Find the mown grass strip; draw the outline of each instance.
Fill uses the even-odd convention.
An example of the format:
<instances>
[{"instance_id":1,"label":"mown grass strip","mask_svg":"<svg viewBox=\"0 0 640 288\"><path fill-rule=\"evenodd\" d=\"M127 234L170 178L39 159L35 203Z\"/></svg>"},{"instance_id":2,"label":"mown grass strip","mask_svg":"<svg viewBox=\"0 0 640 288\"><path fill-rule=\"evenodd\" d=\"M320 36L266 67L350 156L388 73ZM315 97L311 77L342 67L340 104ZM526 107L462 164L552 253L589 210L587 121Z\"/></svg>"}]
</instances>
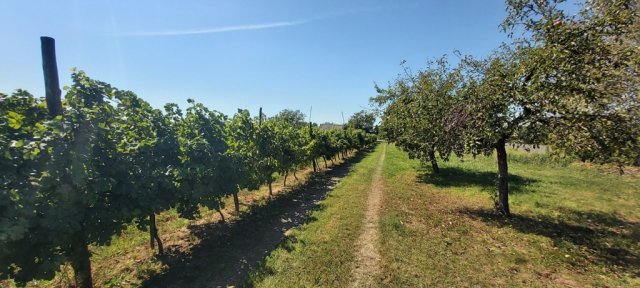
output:
<instances>
[{"instance_id":1,"label":"mown grass strip","mask_svg":"<svg viewBox=\"0 0 640 288\"><path fill-rule=\"evenodd\" d=\"M371 181L383 147L379 145L373 152L353 167L353 169L320 204L321 209L313 213L309 222L301 227L292 230L285 241L267 257L259 269L253 271L249 280L248 286L262 287L346 287L351 281L351 272L355 255L355 244L362 228L367 195L370 190Z\"/></svg>"}]
</instances>

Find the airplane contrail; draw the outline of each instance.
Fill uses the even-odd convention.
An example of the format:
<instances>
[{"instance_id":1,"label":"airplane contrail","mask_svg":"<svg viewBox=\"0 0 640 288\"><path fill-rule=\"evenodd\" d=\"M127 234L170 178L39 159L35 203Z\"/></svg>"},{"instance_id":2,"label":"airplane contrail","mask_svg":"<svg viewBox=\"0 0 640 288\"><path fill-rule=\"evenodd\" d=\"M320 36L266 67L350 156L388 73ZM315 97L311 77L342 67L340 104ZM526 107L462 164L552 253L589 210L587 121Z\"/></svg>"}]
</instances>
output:
<instances>
[{"instance_id":1,"label":"airplane contrail","mask_svg":"<svg viewBox=\"0 0 640 288\"><path fill-rule=\"evenodd\" d=\"M236 31L258 30L275 28L299 25L309 21L286 21L284 22L278 22L258 24L231 26L201 29L181 30L150 31L135 32L127 33L120 34L120 36L140 37L149 36L176 36L185 35L208 34Z\"/></svg>"}]
</instances>

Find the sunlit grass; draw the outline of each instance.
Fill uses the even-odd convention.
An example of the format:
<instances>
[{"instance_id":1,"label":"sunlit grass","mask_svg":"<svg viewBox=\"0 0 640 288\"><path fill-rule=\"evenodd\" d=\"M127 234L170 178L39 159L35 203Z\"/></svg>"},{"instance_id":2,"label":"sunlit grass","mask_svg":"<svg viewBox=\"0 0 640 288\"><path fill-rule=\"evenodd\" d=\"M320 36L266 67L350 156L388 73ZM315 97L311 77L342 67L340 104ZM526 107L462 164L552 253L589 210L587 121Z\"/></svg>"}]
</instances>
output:
<instances>
[{"instance_id":1,"label":"sunlit grass","mask_svg":"<svg viewBox=\"0 0 640 288\"><path fill-rule=\"evenodd\" d=\"M389 147L384 173L387 195L381 220L382 242L386 285L394 287L410 287L491 286L514 287L573 286L578 287L597 286L631 287L639 285L640 258L640 178L636 176L620 176L583 165L549 161L541 155L512 150L510 163L511 207L515 217L506 219L493 213L491 195L494 189L496 165L495 157L484 157L457 159L441 164L442 175L433 176L416 161L409 160L404 152Z\"/></svg>"},{"instance_id":2,"label":"sunlit grass","mask_svg":"<svg viewBox=\"0 0 640 288\"><path fill-rule=\"evenodd\" d=\"M293 229L290 235L279 247L270 254L261 267L252 273L249 286L264 287L347 287L351 280L351 272L355 255L355 242L361 231L367 195L370 190L371 183L378 159L382 150L382 146L378 146L376 150L354 166L353 171L343 179L321 204L322 209L313 213L309 223L297 229Z\"/></svg>"}]
</instances>

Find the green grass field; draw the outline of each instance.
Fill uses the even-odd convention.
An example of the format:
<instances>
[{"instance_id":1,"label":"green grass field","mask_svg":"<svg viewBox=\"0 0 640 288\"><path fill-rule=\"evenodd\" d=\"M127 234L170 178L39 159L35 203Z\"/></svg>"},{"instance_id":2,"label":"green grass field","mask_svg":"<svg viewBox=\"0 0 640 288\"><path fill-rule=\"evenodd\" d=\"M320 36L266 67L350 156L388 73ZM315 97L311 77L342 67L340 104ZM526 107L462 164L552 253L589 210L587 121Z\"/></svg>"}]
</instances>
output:
<instances>
[{"instance_id":1,"label":"green grass field","mask_svg":"<svg viewBox=\"0 0 640 288\"><path fill-rule=\"evenodd\" d=\"M493 213L492 195L497 161L492 157L478 157L441 163L442 175L434 176L417 161L408 159L405 153L389 145L383 172L385 193L379 226L381 234L382 273L377 284L386 287L546 287L550 286L567 287L640 287L640 178L636 176L619 176L600 169L578 164L556 162L543 155L510 150L510 159L512 219L505 219ZM363 208L373 172L381 149L379 148L356 166L354 172L344 179L323 205L324 209L315 213L313 221L293 232L290 239L269 255L261 268L253 272L249 286L266 287L343 287L349 285L355 250L354 243L362 226Z\"/></svg>"},{"instance_id":2,"label":"green grass field","mask_svg":"<svg viewBox=\"0 0 640 288\"><path fill-rule=\"evenodd\" d=\"M366 199L379 156L382 151L382 147L378 146L375 151L354 166L353 170L342 180L321 204L321 209L312 214L310 222L298 229L293 229L288 238L275 250L269 255L259 268L250 275L248 286L269 287L346 287L351 281L351 271L353 267L355 242L359 235L362 227Z\"/></svg>"},{"instance_id":3,"label":"green grass field","mask_svg":"<svg viewBox=\"0 0 640 288\"><path fill-rule=\"evenodd\" d=\"M493 213L491 196L497 161L492 157L480 157L463 161L456 159L442 165L442 175L435 177L422 169L418 162L409 160L404 152L389 148L385 176L388 194L381 223L385 268L385 281L391 286L401 287L414 286L520 286L525 287L568 286L631 287L640 285L640 179L636 176L619 176L578 164L556 165L552 162L540 161L541 156L512 150L510 163L512 219L505 219Z\"/></svg>"}]
</instances>

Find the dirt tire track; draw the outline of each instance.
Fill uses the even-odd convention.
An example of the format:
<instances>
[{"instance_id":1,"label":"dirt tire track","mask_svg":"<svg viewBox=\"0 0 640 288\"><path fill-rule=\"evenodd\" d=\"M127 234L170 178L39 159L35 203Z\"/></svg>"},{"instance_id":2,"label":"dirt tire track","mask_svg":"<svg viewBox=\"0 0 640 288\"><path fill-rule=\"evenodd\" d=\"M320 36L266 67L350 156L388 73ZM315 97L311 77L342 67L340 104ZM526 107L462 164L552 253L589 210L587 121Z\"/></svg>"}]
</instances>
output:
<instances>
[{"instance_id":1,"label":"dirt tire track","mask_svg":"<svg viewBox=\"0 0 640 288\"><path fill-rule=\"evenodd\" d=\"M381 273L380 264L381 257L379 251L379 217L384 190L382 176L382 170L385 158L387 145L384 144L382 153L377 164L372 180L371 186L371 190L368 196L366 209L364 220L363 230L357 242L356 264L352 272L353 281L350 286L353 287L374 287Z\"/></svg>"}]
</instances>

